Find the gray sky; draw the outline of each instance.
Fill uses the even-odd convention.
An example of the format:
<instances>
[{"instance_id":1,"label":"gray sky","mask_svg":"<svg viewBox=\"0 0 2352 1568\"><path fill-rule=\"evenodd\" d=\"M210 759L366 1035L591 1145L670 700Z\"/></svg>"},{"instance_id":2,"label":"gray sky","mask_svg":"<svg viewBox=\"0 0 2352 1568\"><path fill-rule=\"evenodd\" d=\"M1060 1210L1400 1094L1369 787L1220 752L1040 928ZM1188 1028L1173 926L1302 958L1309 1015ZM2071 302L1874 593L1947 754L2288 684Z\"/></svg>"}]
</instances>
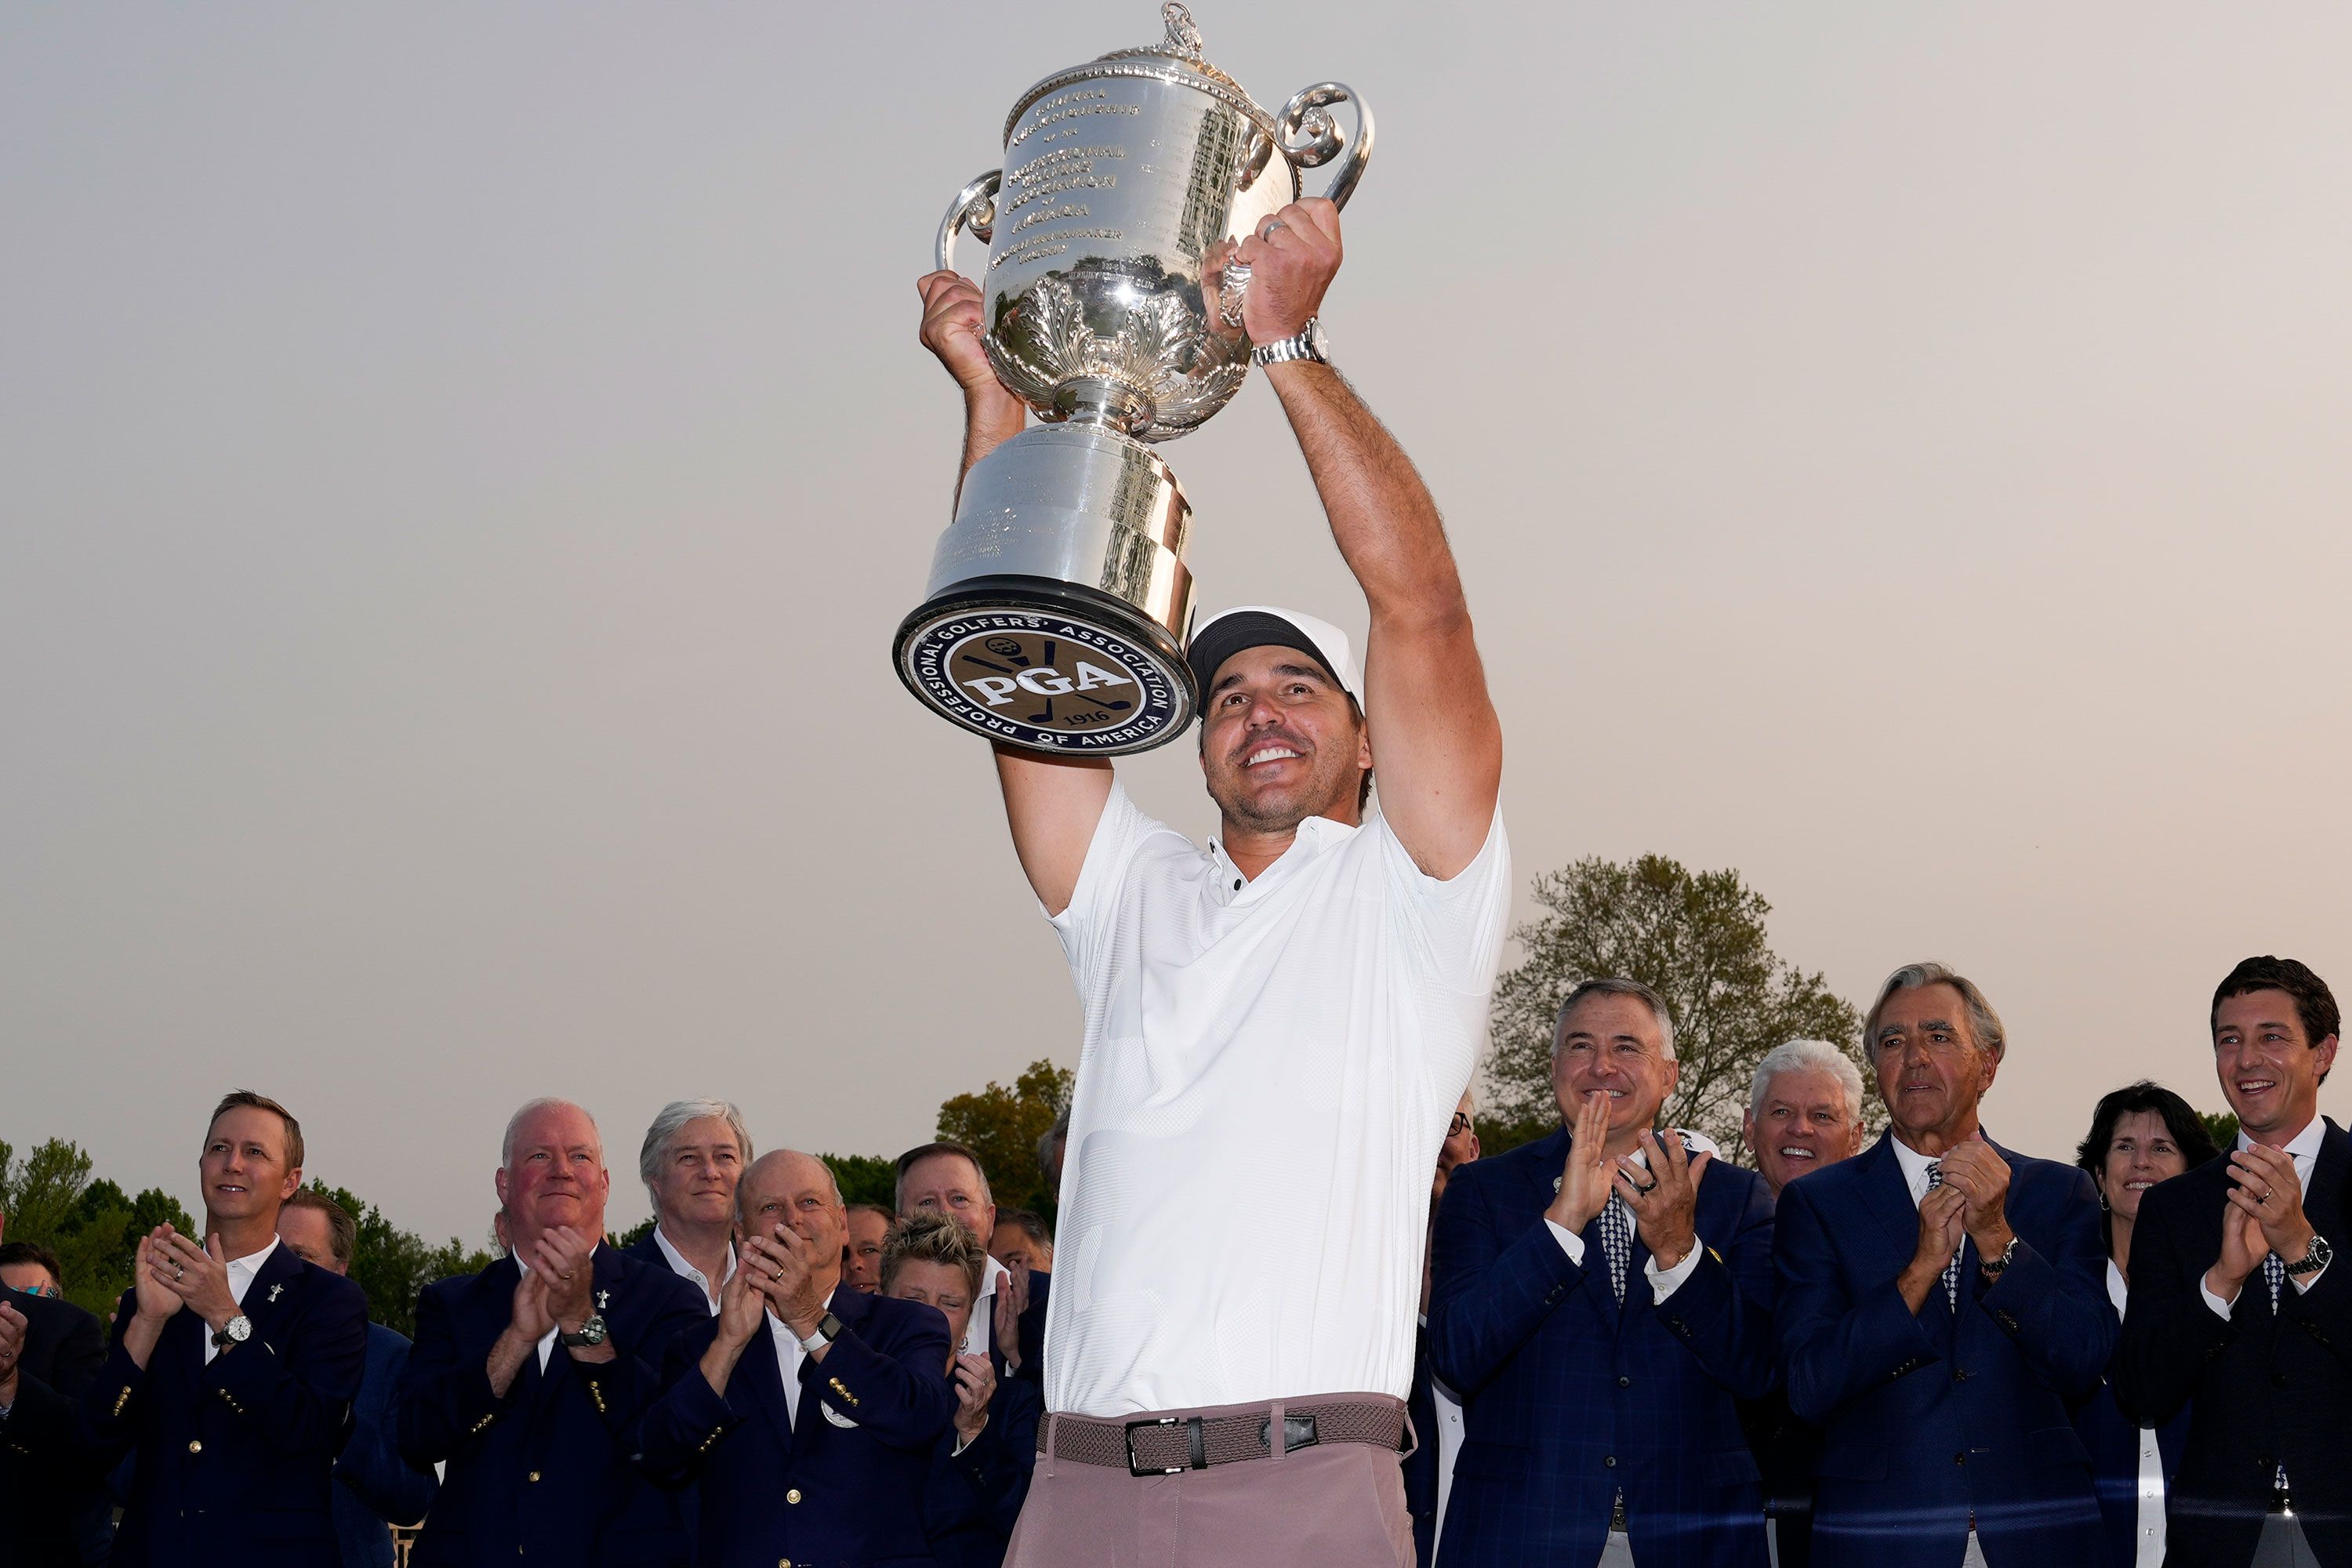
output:
<instances>
[{"instance_id":1,"label":"gray sky","mask_svg":"<svg viewBox=\"0 0 2352 1568\"><path fill-rule=\"evenodd\" d=\"M189 1199L204 1111L232 1084L278 1094L304 1119L312 1168L430 1234L484 1229L499 1126L523 1097L559 1091L596 1110L625 1173L652 1110L684 1094L735 1098L762 1143L890 1153L927 1135L941 1098L1075 1050L1076 1004L1005 843L983 749L919 710L887 666L949 507L959 405L915 340L915 278L947 197L997 158L1003 113L1036 77L1160 31L1154 5L598 6L12 7L0 32L0 1138L75 1137L125 1186L163 1183ZM1587 853L1737 867L1773 902L1776 945L1859 1002L1894 964L1936 955L1985 984L2015 1042L1988 1125L2032 1152L2063 1154L2104 1088L2148 1072L2218 1106L2202 1016L2210 985L2245 952L2296 953L2352 992L2344 595L2352 583L2352 12L2335 5L1247 5L1199 0L1210 57L1269 104L1329 77L1370 97L1381 129L1326 316L1339 360L1421 463L1449 516L1508 738L1506 802L1521 879ZM1164 449L1192 497L1204 608L1270 599L1363 623L1274 400L1255 383L1205 429ZM1129 766L1143 803L1197 832L1211 823L1188 746ZM614 1220L646 1212L624 1173Z\"/></svg>"}]
</instances>

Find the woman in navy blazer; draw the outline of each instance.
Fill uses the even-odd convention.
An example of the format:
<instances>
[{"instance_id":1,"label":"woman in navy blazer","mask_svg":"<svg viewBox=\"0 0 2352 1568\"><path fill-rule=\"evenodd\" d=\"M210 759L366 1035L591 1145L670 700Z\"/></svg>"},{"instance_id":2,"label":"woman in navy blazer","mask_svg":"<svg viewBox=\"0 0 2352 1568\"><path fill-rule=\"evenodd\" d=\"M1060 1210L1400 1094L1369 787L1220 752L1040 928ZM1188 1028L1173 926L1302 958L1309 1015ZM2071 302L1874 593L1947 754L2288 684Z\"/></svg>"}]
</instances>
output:
<instances>
[{"instance_id":1,"label":"woman in navy blazer","mask_svg":"<svg viewBox=\"0 0 2352 1568\"><path fill-rule=\"evenodd\" d=\"M2108 1253L2107 1285L2120 1321L2125 1304L2132 1234L2143 1194L2155 1184L2212 1160L2218 1152L2200 1118L2179 1095L2146 1079L2103 1096L2075 1161L2098 1187ZM2089 1456L2107 1539L2110 1568L2158 1568L2165 1555L2164 1508L2179 1468L2191 1415L2187 1404L2158 1429L2142 1429L2125 1415L2105 1379L2075 1413L2074 1425ZM2143 1533L2139 1525L2142 1455L2152 1440L2159 1456L2162 1490L2156 1498L2151 1530Z\"/></svg>"}]
</instances>

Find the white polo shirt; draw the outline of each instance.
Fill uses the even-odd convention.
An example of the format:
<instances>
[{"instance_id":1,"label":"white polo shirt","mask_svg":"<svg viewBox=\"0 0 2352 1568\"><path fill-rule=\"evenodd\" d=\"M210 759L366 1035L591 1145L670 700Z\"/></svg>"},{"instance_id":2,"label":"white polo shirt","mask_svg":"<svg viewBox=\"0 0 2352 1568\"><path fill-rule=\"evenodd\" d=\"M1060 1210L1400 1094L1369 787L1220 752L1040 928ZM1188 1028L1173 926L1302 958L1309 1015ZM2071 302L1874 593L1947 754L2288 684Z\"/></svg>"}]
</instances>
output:
<instances>
[{"instance_id":1,"label":"white polo shirt","mask_svg":"<svg viewBox=\"0 0 2352 1568\"><path fill-rule=\"evenodd\" d=\"M1141 813L1114 784L1068 909L1055 919L1086 1016L1059 1216L1045 1371L1048 1409L1099 1416L1342 1393L1408 1394L1432 1168L1480 1046L1512 892L1500 810L1475 860L1450 881L1428 879L1379 816L1358 828L1315 816L1301 824L1291 849L1247 882L1216 843L1204 848Z\"/></svg>"}]
</instances>

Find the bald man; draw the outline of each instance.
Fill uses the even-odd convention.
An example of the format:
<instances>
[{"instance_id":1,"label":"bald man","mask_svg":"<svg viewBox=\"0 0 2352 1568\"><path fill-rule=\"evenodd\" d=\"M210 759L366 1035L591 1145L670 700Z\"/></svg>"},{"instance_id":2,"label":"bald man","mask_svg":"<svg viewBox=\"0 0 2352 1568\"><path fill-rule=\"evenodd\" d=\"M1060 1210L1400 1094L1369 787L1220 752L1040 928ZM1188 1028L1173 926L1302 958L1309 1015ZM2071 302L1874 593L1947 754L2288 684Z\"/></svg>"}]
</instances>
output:
<instances>
[{"instance_id":1,"label":"bald man","mask_svg":"<svg viewBox=\"0 0 2352 1568\"><path fill-rule=\"evenodd\" d=\"M737 1187L740 1267L722 1289L720 1310L672 1342L666 1373L670 1386L643 1425L643 1466L663 1486L698 1482L700 1560L714 1563L929 1563L920 1504L933 1447L951 1424L957 1400L946 1375L950 1330L937 1307L843 1288L841 1277L848 1216L835 1179L821 1160L795 1151L774 1151L752 1163Z\"/></svg>"},{"instance_id":2,"label":"bald man","mask_svg":"<svg viewBox=\"0 0 2352 1568\"><path fill-rule=\"evenodd\" d=\"M610 1177L595 1121L576 1104L551 1099L530 1101L509 1121L495 1183L509 1254L478 1274L445 1279L424 1289L397 1421L400 1453L417 1469L446 1464L442 1488L415 1552L415 1563L510 1568L520 1559L618 1564L668 1564L686 1562L688 1548L677 1499L640 1478L627 1433L658 1394L665 1352L681 1331L709 1320L702 1293L671 1271L625 1256L604 1240Z\"/></svg>"}]
</instances>

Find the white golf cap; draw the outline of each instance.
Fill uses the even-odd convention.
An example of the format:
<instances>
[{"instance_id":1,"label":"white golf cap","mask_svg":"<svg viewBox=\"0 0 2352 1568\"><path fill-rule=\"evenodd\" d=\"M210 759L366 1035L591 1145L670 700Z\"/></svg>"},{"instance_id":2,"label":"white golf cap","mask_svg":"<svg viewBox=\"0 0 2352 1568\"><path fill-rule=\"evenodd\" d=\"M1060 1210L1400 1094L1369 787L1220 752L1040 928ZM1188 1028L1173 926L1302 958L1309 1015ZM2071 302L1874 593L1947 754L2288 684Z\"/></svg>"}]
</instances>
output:
<instances>
[{"instance_id":1,"label":"white golf cap","mask_svg":"<svg viewBox=\"0 0 2352 1568\"><path fill-rule=\"evenodd\" d=\"M1200 690L1204 714L1210 689L1220 668L1235 654L1255 647L1275 646L1297 648L1313 658L1361 706L1361 680L1347 635L1320 618L1280 607L1250 605L1223 611L1195 629L1185 654Z\"/></svg>"}]
</instances>

